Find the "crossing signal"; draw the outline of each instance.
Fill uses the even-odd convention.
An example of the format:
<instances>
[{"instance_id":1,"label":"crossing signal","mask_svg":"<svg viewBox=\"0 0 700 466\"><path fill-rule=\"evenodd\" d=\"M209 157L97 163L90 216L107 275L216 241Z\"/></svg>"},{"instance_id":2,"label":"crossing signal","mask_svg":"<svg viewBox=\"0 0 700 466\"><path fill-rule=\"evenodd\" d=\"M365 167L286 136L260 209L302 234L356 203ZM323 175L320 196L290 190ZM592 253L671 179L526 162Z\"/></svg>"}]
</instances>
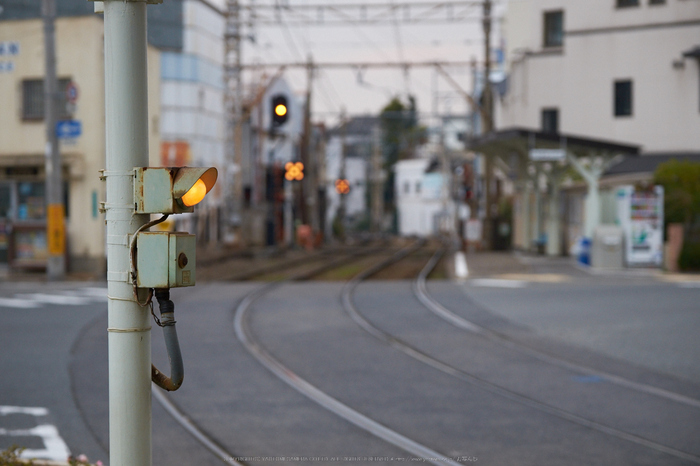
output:
<instances>
[{"instance_id":1,"label":"crossing signal","mask_svg":"<svg viewBox=\"0 0 700 466\"><path fill-rule=\"evenodd\" d=\"M272 97L271 102L272 124L273 128L278 128L282 126L287 122L289 115L289 109L286 95L278 94Z\"/></svg>"},{"instance_id":2,"label":"crossing signal","mask_svg":"<svg viewBox=\"0 0 700 466\"><path fill-rule=\"evenodd\" d=\"M348 194L349 194L350 190L350 185L347 179L338 179L335 183L336 192L343 195Z\"/></svg>"},{"instance_id":3,"label":"crossing signal","mask_svg":"<svg viewBox=\"0 0 700 466\"><path fill-rule=\"evenodd\" d=\"M160 213L167 214L193 212L195 205L202 201L208 192L212 189L216 182L218 173L216 168L212 167L139 167L134 169L134 200L136 213Z\"/></svg>"},{"instance_id":4,"label":"crossing signal","mask_svg":"<svg viewBox=\"0 0 700 466\"><path fill-rule=\"evenodd\" d=\"M304 176L303 169L304 171L304 166L302 162L287 162L285 165L285 179L292 181L296 180L299 181L303 180Z\"/></svg>"}]
</instances>

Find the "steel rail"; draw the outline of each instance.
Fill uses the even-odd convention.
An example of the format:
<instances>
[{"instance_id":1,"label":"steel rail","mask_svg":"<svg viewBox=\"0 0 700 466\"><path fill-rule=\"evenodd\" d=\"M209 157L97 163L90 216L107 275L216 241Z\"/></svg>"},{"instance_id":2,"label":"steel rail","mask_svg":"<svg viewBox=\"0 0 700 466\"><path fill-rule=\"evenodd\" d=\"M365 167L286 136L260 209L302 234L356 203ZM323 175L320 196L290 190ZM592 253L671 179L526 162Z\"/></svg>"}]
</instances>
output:
<instances>
[{"instance_id":1,"label":"steel rail","mask_svg":"<svg viewBox=\"0 0 700 466\"><path fill-rule=\"evenodd\" d=\"M197 426L179 407L175 405L164 392L154 384L152 386L152 394L161 405L175 420L179 424L206 448L224 463L236 466L246 466L246 464L236 460L236 456L230 453L216 442L212 437L208 435Z\"/></svg>"},{"instance_id":2,"label":"steel rail","mask_svg":"<svg viewBox=\"0 0 700 466\"><path fill-rule=\"evenodd\" d=\"M460 464L447 457L383 425L346 405L322 391L292 371L264 349L252 334L248 325L248 312L253 302L284 281L270 283L255 290L247 295L236 308L234 320L234 327L237 338L254 357L265 367L283 381L308 398L347 421L377 437L405 451L433 464L455 466ZM420 241L415 245L402 249L387 260L372 268L378 270L401 259L423 245Z\"/></svg>"},{"instance_id":3,"label":"steel rail","mask_svg":"<svg viewBox=\"0 0 700 466\"><path fill-rule=\"evenodd\" d=\"M346 311L357 324L371 335L413 358L446 374L451 375L481 389L537 410L608 435L624 440L695 463L700 465L700 456L673 448L645 438L596 421L591 420L568 411L545 403L496 384L462 370L433 357L395 336L380 329L359 313L352 301L352 293L362 280L376 272L368 269L346 284L341 293L341 300Z\"/></svg>"},{"instance_id":4,"label":"steel rail","mask_svg":"<svg viewBox=\"0 0 700 466\"><path fill-rule=\"evenodd\" d=\"M173 418L179 424L215 456L223 462L236 466L247 466L247 463L236 460L237 456L229 452L210 435L206 433L172 401L168 395L161 390L154 384L152 384L152 395L156 400ZM309 271L301 272L286 279L269 282L247 295L239 305L238 309L254 295L255 297L250 303L256 298L285 282L293 280L307 279L325 271L348 263L348 256L356 256L361 257L375 251L382 250L379 248L372 248L361 253L347 252L340 258ZM315 255L315 259L323 254Z\"/></svg>"},{"instance_id":5,"label":"steel rail","mask_svg":"<svg viewBox=\"0 0 700 466\"><path fill-rule=\"evenodd\" d=\"M644 393L653 395L696 408L700 408L700 400L661 388L638 382L616 375L572 362L563 359L543 352L513 339L506 335L483 327L456 314L443 306L428 293L426 285L426 278L436 265L446 250L440 248L421 271L413 284L413 291L417 298L431 311L454 326L463 330L479 334L511 349L516 350L520 353L525 353L541 361L587 375L597 376L611 383ZM483 308L467 295L468 300L477 307Z\"/></svg>"}]
</instances>

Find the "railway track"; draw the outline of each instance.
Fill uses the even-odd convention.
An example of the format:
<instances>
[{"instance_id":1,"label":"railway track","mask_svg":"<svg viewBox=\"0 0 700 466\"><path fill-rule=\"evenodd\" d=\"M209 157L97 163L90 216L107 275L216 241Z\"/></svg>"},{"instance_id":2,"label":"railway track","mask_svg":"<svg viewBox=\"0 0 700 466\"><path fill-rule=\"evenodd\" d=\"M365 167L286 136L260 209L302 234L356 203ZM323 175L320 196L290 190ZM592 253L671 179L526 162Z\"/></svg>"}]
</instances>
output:
<instances>
[{"instance_id":1,"label":"railway track","mask_svg":"<svg viewBox=\"0 0 700 466\"><path fill-rule=\"evenodd\" d=\"M355 323L372 336L420 362L479 389L545 414L629 442L699 465L700 457L654 440L556 406L508 387L490 381L466 369L444 361L437 355L431 355L395 334L381 328L363 315L353 302L353 293L363 281L422 249L424 244L415 244L396 252L388 258L377 261L345 284L341 293L341 301L345 310ZM307 269L295 270L284 278L265 284L244 297L235 309L234 328L237 338L260 363L283 381L321 406L375 436L417 457L434 464L460 464L449 457L403 435L342 403L296 374L274 357L255 337L248 324L252 303L285 281L308 279L353 259L358 260L364 255L349 255ZM695 409L700 408L700 400L603 372L541 352L468 320L447 309L430 296L425 283L426 277L436 265L444 251L438 251L427 262L415 279L413 289L418 300L434 314L475 338L484 339L508 349L526 354L544 364L579 373L598 376L621 387L657 397ZM224 450L214 439L203 432L163 394L155 389L154 396L197 439L224 462L228 464L245 464L234 460L235 456Z\"/></svg>"}]
</instances>

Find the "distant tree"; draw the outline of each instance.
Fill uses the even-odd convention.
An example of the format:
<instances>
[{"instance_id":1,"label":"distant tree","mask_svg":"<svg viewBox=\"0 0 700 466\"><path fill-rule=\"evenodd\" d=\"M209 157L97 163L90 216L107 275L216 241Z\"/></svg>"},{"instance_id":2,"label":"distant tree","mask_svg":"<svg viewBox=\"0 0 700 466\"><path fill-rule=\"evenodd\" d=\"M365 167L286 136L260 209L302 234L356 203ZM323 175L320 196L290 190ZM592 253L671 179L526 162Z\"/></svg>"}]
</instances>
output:
<instances>
[{"instance_id":1,"label":"distant tree","mask_svg":"<svg viewBox=\"0 0 700 466\"><path fill-rule=\"evenodd\" d=\"M412 157L418 145L425 142L427 132L425 127L419 126L418 121L416 102L414 96L409 96L407 105L403 103L398 97L394 97L381 111L380 118L382 128L385 163L387 167L393 166L399 160L406 159Z\"/></svg>"},{"instance_id":2,"label":"distant tree","mask_svg":"<svg viewBox=\"0 0 700 466\"><path fill-rule=\"evenodd\" d=\"M654 183L664 186L664 200L665 228L668 223L682 223L684 227L684 243L679 255L678 264L681 270L688 271L700 271L700 164L688 161L680 161L673 159L658 166L654 176Z\"/></svg>"},{"instance_id":3,"label":"distant tree","mask_svg":"<svg viewBox=\"0 0 700 466\"><path fill-rule=\"evenodd\" d=\"M659 165L654 174L654 183L664 187L664 209L666 223L683 223L686 235L698 232L700 217L700 163L688 161L680 161L673 159Z\"/></svg>"}]
</instances>

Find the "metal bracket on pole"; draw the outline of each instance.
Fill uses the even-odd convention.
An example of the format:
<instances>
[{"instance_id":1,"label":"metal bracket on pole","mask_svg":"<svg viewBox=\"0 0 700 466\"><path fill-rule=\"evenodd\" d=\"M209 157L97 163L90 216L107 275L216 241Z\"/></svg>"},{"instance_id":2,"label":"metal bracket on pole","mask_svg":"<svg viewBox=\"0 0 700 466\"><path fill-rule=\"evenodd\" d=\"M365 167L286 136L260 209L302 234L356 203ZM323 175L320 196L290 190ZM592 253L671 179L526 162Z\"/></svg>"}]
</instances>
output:
<instances>
[{"instance_id":1,"label":"metal bracket on pole","mask_svg":"<svg viewBox=\"0 0 700 466\"><path fill-rule=\"evenodd\" d=\"M104 1L100 0L86 0L94 2L94 13L100 14L104 14ZM128 2L141 2L145 1L148 4L162 4L164 0L122 0Z\"/></svg>"}]
</instances>

